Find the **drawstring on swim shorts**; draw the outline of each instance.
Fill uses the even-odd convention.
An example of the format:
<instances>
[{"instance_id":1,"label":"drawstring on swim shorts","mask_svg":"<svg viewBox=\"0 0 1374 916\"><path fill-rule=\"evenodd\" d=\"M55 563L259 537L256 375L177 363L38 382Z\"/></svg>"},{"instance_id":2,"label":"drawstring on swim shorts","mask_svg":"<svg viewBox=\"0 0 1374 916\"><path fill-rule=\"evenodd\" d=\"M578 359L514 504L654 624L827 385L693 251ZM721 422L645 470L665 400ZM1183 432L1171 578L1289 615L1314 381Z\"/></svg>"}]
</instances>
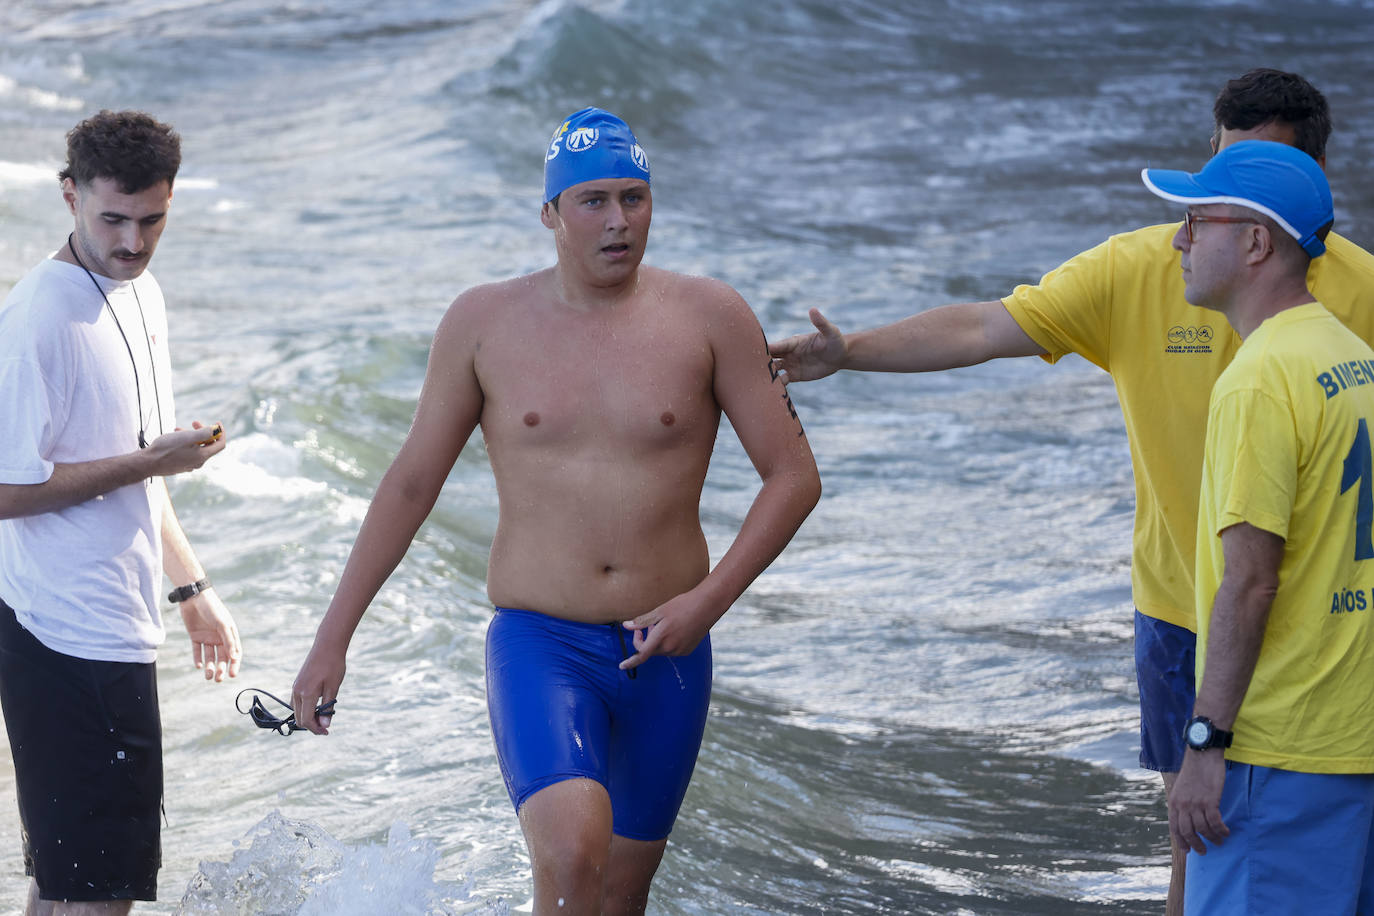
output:
<instances>
[{"instance_id":1,"label":"drawstring on swim shorts","mask_svg":"<svg viewBox=\"0 0 1374 916\"><path fill-rule=\"evenodd\" d=\"M623 659L630 657L630 653L627 647L625 639L625 630L622 623L613 622L608 625L616 630L619 636ZM634 680L637 676L637 668L630 668L627 672L629 678Z\"/></svg>"}]
</instances>

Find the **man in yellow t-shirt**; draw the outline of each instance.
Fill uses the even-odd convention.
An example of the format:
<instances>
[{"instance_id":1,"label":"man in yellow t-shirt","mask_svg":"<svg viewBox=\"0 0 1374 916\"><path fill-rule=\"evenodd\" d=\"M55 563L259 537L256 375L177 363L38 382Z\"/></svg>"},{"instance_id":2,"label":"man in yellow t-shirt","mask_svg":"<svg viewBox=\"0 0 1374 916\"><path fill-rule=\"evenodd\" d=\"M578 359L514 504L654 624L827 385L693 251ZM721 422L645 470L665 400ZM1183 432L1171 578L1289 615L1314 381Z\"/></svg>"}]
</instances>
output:
<instances>
[{"instance_id":1,"label":"man in yellow t-shirt","mask_svg":"<svg viewBox=\"0 0 1374 916\"><path fill-rule=\"evenodd\" d=\"M1170 245L1177 223L1150 227L1115 236L1048 273L1037 286L1021 285L1003 300L951 305L920 312L892 325L844 335L816 309L810 314L819 331L776 342L770 349L789 382L822 378L841 368L875 371L931 371L976 364L992 358L1037 355L1051 362L1076 352L1113 375L1126 426L1134 471L1137 504L1131 574L1136 611L1136 665L1141 698L1141 766L1162 772L1167 793L1183 757L1182 730L1193 704L1194 563L1198 491L1206 415L1200 392L1209 390L1240 344L1236 334L1214 314L1186 302L1178 254ZM1331 125L1325 97L1300 76L1275 70L1254 70L1226 84L1215 101L1214 151L1246 139L1267 139L1294 145L1322 163ZM1334 233L1327 238L1328 255L1313 261L1307 282L1328 308L1365 340L1374 341L1374 256ZM1169 914L1181 911L1183 850L1175 847Z\"/></svg>"},{"instance_id":2,"label":"man in yellow t-shirt","mask_svg":"<svg viewBox=\"0 0 1374 916\"><path fill-rule=\"evenodd\" d=\"M1201 485L1196 572L1198 653L1196 702L1185 731L1187 750L1169 802L1171 835L1189 854L1185 912L1209 914L1370 912L1374 901L1374 583L1374 466L1369 429L1374 420L1374 350L1337 320L1307 289L1309 261L1323 256L1334 209L1321 167L1305 153L1281 144L1250 140L1227 148L1198 173L1148 169L1141 174L1149 190L1189 207L1176 238L1189 303L1221 312L1244 341L1211 393Z\"/></svg>"}]
</instances>

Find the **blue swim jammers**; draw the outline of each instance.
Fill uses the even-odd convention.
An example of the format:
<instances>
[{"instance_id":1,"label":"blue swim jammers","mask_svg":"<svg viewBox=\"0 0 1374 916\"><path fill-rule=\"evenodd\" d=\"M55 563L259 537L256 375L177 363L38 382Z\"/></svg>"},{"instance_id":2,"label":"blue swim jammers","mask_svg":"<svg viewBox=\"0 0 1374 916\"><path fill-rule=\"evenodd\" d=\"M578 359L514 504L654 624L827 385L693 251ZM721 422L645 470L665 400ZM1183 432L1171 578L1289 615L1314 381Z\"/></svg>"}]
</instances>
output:
<instances>
[{"instance_id":1,"label":"blue swim jammers","mask_svg":"<svg viewBox=\"0 0 1374 916\"><path fill-rule=\"evenodd\" d=\"M654 656L630 672L619 670L619 663L633 653L631 634L620 624L594 624L571 621L532 611L497 607L486 638L486 679L490 720L502 774L515 810L541 789L567 779L586 778L600 783L610 795L615 835L652 842L668 837L688 786L704 732L713 675L709 634L689 656Z\"/></svg>"}]
</instances>

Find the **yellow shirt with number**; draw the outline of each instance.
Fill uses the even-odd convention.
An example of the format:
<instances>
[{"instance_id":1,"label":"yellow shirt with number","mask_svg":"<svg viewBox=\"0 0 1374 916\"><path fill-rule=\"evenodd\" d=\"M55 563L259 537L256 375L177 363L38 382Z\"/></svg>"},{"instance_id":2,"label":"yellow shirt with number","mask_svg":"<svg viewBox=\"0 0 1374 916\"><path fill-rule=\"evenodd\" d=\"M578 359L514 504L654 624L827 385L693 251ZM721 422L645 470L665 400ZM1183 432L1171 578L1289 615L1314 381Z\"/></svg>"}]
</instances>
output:
<instances>
[{"instance_id":1,"label":"yellow shirt with number","mask_svg":"<svg viewBox=\"0 0 1374 916\"><path fill-rule=\"evenodd\" d=\"M1133 598L1142 614L1195 630L1194 575L1198 494L1209 391L1241 343L1223 316L1186 303L1179 254L1170 245L1180 223L1149 227L1115 236L1049 272L1037 286L1020 285L1002 302L1023 330L1047 352L1050 363L1075 352L1112 374L1126 426L1134 474L1136 507L1132 562ZM1374 342L1374 256L1333 232L1327 239L1328 253L1313 260L1307 288L1365 341Z\"/></svg>"},{"instance_id":2,"label":"yellow shirt with number","mask_svg":"<svg viewBox=\"0 0 1374 916\"><path fill-rule=\"evenodd\" d=\"M1374 352L1317 302L1282 311L1263 322L1245 341L1216 384L1211 397L1200 497L1197 567L1198 644L1196 677L1203 684L1210 622L1216 593L1225 571L1220 532L1242 522L1285 538L1277 592L1268 618L1258 660L1233 729L1236 737L1226 757L1243 763L1313 773L1374 773L1374 453L1370 445L1374 420Z\"/></svg>"}]
</instances>

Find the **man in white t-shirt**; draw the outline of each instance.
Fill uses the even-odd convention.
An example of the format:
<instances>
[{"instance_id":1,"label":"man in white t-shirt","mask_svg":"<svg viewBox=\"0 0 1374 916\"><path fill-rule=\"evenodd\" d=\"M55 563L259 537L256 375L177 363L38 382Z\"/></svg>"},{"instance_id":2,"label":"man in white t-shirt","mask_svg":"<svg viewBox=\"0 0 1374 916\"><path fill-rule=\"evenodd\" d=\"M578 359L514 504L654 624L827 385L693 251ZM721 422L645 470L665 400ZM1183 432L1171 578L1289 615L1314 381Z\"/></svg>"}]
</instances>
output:
<instances>
[{"instance_id":1,"label":"man in white t-shirt","mask_svg":"<svg viewBox=\"0 0 1374 916\"><path fill-rule=\"evenodd\" d=\"M237 629L198 562L173 512L163 477L196 469L226 446L221 425L175 427L163 297L147 267L162 233L180 160L180 137L144 113L102 111L68 133L68 162L58 179L75 227L59 249L20 280L0 307L0 415L6 419L0 442L0 696L15 767L31 914L51 914L60 900L63 913L128 913L133 900L156 897L163 774L154 658L165 634L158 601L165 570L206 680L236 676L241 652Z\"/></svg>"}]
</instances>

